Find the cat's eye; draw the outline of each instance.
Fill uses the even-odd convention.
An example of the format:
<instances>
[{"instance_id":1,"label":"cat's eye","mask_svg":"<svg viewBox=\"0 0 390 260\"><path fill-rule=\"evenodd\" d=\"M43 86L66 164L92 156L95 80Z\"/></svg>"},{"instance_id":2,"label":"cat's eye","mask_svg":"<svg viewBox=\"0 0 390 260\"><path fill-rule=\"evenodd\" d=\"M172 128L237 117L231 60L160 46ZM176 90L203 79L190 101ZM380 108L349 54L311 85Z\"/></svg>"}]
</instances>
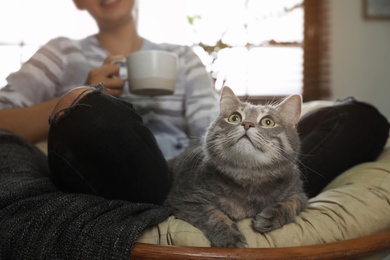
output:
<instances>
[{"instance_id":1,"label":"cat's eye","mask_svg":"<svg viewBox=\"0 0 390 260\"><path fill-rule=\"evenodd\" d=\"M241 121L242 119L240 114L238 113L233 113L233 114L229 116L228 121L228 122L233 124L237 124L241 123Z\"/></svg>"},{"instance_id":2,"label":"cat's eye","mask_svg":"<svg viewBox=\"0 0 390 260\"><path fill-rule=\"evenodd\" d=\"M261 126L266 128L270 128L275 126L275 122L270 118L269 117L265 117L260 120L260 124Z\"/></svg>"}]
</instances>

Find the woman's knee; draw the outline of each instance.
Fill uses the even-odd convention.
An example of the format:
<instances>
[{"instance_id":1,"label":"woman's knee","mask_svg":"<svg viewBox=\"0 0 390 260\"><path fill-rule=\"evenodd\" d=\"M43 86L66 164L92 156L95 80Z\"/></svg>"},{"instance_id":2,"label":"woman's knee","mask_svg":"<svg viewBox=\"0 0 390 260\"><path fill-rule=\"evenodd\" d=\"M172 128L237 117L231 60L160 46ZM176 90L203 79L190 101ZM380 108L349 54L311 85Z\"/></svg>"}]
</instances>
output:
<instances>
[{"instance_id":1,"label":"woman's knee","mask_svg":"<svg viewBox=\"0 0 390 260\"><path fill-rule=\"evenodd\" d=\"M95 90L93 87L86 86L82 86L73 89L68 92L61 97L49 116L49 121L51 121L55 118L57 118L63 115L63 111L68 108L75 104L78 101L87 94Z\"/></svg>"},{"instance_id":2,"label":"woman's knee","mask_svg":"<svg viewBox=\"0 0 390 260\"><path fill-rule=\"evenodd\" d=\"M351 102L346 104L344 110L347 115L349 120L354 120L354 124L350 123L351 126L354 127L353 131L360 131L363 137L370 134L378 138L383 141L386 140L389 134L389 123L386 117L374 106L370 104L354 100Z\"/></svg>"}]
</instances>

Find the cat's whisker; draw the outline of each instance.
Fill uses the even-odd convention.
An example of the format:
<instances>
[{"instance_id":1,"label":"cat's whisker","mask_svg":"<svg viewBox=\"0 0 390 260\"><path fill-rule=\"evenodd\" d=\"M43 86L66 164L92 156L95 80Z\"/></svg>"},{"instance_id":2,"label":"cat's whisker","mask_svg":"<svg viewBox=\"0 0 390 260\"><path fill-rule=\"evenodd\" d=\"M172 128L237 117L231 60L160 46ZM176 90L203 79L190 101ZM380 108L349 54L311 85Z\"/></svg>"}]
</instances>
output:
<instances>
[{"instance_id":1,"label":"cat's whisker","mask_svg":"<svg viewBox=\"0 0 390 260\"><path fill-rule=\"evenodd\" d=\"M298 163L304 167L305 169L309 169L311 171L324 179L325 179L325 176L320 173L319 172L315 170L310 167L309 167L300 161L297 161L297 163ZM303 172L302 175L304 175Z\"/></svg>"}]
</instances>

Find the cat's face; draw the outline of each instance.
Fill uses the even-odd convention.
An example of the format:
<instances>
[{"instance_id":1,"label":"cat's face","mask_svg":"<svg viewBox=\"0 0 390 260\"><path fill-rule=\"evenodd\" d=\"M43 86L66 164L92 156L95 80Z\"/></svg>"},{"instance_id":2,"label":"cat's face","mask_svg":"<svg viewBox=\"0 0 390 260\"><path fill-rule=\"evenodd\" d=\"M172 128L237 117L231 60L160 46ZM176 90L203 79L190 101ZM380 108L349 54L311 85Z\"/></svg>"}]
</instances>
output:
<instances>
[{"instance_id":1,"label":"cat's face","mask_svg":"<svg viewBox=\"0 0 390 260\"><path fill-rule=\"evenodd\" d=\"M250 168L261 167L282 161L286 158L291 159L296 159L299 151L299 139L295 128L300 116L302 100L300 95L294 95L287 98L278 105L253 105L249 103L243 103L237 98L230 88L226 87L221 91L220 114L217 120L211 126L206 136L207 152L209 156L218 157L217 160L239 165L246 164Z\"/></svg>"}]
</instances>

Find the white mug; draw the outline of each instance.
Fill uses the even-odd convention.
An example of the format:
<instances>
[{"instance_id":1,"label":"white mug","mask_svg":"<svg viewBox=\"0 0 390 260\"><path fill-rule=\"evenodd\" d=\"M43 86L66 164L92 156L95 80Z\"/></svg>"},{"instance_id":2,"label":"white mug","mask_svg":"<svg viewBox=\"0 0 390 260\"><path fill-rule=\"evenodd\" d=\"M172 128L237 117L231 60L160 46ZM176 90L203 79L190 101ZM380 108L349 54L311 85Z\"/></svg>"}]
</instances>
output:
<instances>
[{"instance_id":1,"label":"white mug","mask_svg":"<svg viewBox=\"0 0 390 260\"><path fill-rule=\"evenodd\" d=\"M148 50L144 51L138 51L128 55L125 59L113 62L121 66L127 67L127 78L123 78L128 81L130 92L137 95L147 95L151 96L160 95L169 95L174 93L176 87L177 65L178 58L176 54L171 52L159 50Z\"/></svg>"}]
</instances>

